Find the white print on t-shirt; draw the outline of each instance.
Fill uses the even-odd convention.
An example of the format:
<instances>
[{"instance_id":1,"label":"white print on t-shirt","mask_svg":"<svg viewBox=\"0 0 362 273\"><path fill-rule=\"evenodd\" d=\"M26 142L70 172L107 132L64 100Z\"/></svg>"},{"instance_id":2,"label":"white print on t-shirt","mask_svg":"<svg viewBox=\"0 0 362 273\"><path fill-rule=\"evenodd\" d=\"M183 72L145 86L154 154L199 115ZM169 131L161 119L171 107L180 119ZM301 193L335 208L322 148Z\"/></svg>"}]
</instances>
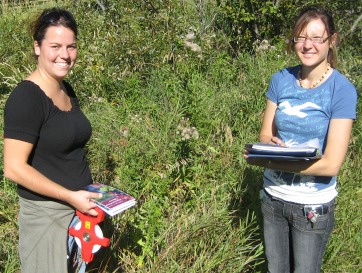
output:
<instances>
[{"instance_id":1,"label":"white print on t-shirt","mask_svg":"<svg viewBox=\"0 0 362 273\"><path fill-rule=\"evenodd\" d=\"M288 173L274 170L266 169L264 174L271 182L272 180L275 185L285 185L303 187L311 188L315 186L315 177L310 175L302 175L294 173Z\"/></svg>"},{"instance_id":2,"label":"white print on t-shirt","mask_svg":"<svg viewBox=\"0 0 362 273\"><path fill-rule=\"evenodd\" d=\"M288 115L292 115L297 116L301 118L303 118L307 116L308 115L300 110L310 107L312 107L316 109L320 109L321 108L317 105L311 102L307 102L301 105L297 105L292 107L288 101L281 102L279 106L283 106L285 108L281 111Z\"/></svg>"}]
</instances>

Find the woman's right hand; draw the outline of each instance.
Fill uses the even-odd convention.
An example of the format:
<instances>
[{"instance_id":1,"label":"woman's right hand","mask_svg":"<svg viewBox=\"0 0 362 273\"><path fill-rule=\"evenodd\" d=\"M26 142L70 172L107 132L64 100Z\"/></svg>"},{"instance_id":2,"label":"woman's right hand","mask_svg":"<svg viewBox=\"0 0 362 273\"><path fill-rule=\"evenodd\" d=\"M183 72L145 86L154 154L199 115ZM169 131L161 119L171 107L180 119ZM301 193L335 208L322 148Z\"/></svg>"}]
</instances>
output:
<instances>
[{"instance_id":1,"label":"woman's right hand","mask_svg":"<svg viewBox=\"0 0 362 273\"><path fill-rule=\"evenodd\" d=\"M92 216L97 216L98 214L96 210L94 209L97 207L95 203L90 200L93 198L98 198L102 197L102 193L96 193L83 190L78 190L80 191L71 191L69 196L67 202L80 212L91 215Z\"/></svg>"},{"instance_id":2,"label":"woman's right hand","mask_svg":"<svg viewBox=\"0 0 362 273\"><path fill-rule=\"evenodd\" d=\"M282 140L275 136L271 137L269 142L266 143L268 144L272 144L276 145L283 146L285 147L286 145Z\"/></svg>"}]
</instances>

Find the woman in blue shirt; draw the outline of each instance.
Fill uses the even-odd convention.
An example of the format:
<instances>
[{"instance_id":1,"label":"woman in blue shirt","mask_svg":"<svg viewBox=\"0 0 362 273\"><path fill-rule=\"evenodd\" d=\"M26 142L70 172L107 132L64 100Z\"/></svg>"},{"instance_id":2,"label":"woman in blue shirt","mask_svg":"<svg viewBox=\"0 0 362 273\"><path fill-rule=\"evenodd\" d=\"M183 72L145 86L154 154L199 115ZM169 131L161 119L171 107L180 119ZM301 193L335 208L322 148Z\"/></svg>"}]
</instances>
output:
<instances>
[{"instance_id":1,"label":"woman in blue shirt","mask_svg":"<svg viewBox=\"0 0 362 273\"><path fill-rule=\"evenodd\" d=\"M303 161L282 161L247 158L249 164L265 167L263 188L261 192L264 223L264 235L265 251L268 264L268 272L273 273L289 272L300 273L315 273L320 271L327 242L334 225L334 207L337 194L336 186L338 173L344 160L348 147L353 121L356 117L357 92L354 86L336 69L337 59L336 48L337 34L331 13L324 8L315 6L303 9L296 21L291 35L289 47L300 60L300 65L283 69L273 75L267 91L267 102L259 138L260 142L284 146L294 146L317 138L323 155L319 160Z\"/></svg>"}]
</instances>

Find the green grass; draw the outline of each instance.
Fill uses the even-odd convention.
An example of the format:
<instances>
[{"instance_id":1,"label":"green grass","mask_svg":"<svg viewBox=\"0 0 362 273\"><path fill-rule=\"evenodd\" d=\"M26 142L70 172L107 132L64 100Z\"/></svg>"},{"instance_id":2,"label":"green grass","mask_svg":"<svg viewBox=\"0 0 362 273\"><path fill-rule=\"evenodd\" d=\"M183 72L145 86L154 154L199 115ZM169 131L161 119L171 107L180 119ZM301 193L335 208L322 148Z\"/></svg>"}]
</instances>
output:
<instances>
[{"instance_id":1,"label":"green grass","mask_svg":"<svg viewBox=\"0 0 362 273\"><path fill-rule=\"evenodd\" d=\"M149 13L147 18L141 2L120 3L116 1L109 1L106 14L98 8L95 1L84 1L76 7L71 2L64 1L74 13L80 24L79 61L68 79L74 86L85 112L93 125L93 136L87 148L87 154L95 180L121 188L138 198L137 206L120 215L105 221L104 234L111 239L111 247L101 250L89 267L89 272L231 272L265 272L261 232L261 220L258 195L261 187L262 169L246 165L243 156L243 147L246 142L256 142L265 103L265 92L271 75L279 69L295 63L295 58L286 55L281 42L276 44L276 49L254 55L243 53L233 58L227 54L227 36L209 27L214 14L212 10L200 20L192 7L186 3L173 6L175 10L160 9L158 13ZM323 265L323 273L362 272L361 215L362 190L361 171L362 124L359 118L355 123L349 151L339 177L336 217L336 226L330 239ZM0 53L0 104L2 109L9 94L16 84L34 68L31 52L31 40L24 24L44 5L51 5L52 1L25 9L8 7L0 19ZM16 188L12 182L0 179L0 272L12 273L20 269L17 251L17 216L18 210ZM340 51L340 69L361 90L361 56L354 56L352 51ZM185 48L182 40L190 26L200 30L197 42L203 47L202 56ZM183 133L195 132L186 140ZM0 125L3 126L2 111Z\"/></svg>"}]
</instances>

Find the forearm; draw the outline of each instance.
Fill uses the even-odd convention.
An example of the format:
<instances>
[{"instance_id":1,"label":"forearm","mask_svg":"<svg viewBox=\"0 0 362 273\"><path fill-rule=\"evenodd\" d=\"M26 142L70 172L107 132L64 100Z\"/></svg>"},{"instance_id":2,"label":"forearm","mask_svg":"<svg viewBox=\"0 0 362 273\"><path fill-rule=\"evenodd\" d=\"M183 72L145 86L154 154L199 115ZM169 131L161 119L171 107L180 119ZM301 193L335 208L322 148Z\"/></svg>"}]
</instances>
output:
<instances>
[{"instance_id":1,"label":"forearm","mask_svg":"<svg viewBox=\"0 0 362 273\"><path fill-rule=\"evenodd\" d=\"M331 160L326 157L322 157L321 159L313 160L289 161L285 161L269 160L266 162L264 167L276 170L285 171L287 172L298 173L306 175L323 176L337 176L341 166L342 165L335 161L336 160Z\"/></svg>"},{"instance_id":2,"label":"forearm","mask_svg":"<svg viewBox=\"0 0 362 273\"><path fill-rule=\"evenodd\" d=\"M102 195L98 193L90 192L82 190L77 191L73 191L69 190L49 179L35 169L31 166L27 164L11 165L14 167L9 167L9 165L5 164L4 169L4 176L19 184L26 188L39 194L53 198L67 203L74 208L82 212L95 216L98 214L94 209L97 205L94 203L89 201L90 199L95 198L100 198Z\"/></svg>"},{"instance_id":3,"label":"forearm","mask_svg":"<svg viewBox=\"0 0 362 273\"><path fill-rule=\"evenodd\" d=\"M69 196L71 195L71 191L49 179L42 174L31 166L27 164L23 164L25 165L9 166L5 165L4 170L4 176L18 184L30 190L39 194L65 202L69 203Z\"/></svg>"},{"instance_id":4,"label":"forearm","mask_svg":"<svg viewBox=\"0 0 362 273\"><path fill-rule=\"evenodd\" d=\"M352 124L352 120L346 119L335 119L330 122L326 147L323 154L322 158L318 160L289 162L283 161L284 162L270 161L269 167L273 169L304 174L308 175L325 176L337 176L345 158L347 152Z\"/></svg>"},{"instance_id":5,"label":"forearm","mask_svg":"<svg viewBox=\"0 0 362 273\"><path fill-rule=\"evenodd\" d=\"M97 205L93 202L89 202L93 198L100 198L102 194L82 190L74 191L68 189L48 178L40 172L28 164L29 157L33 149L33 144L12 139L5 138L4 143L4 176L24 187L39 194L65 202L74 208L82 212L95 216L98 214L94 209ZM80 181L74 181L75 184Z\"/></svg>"}]
</instances>

